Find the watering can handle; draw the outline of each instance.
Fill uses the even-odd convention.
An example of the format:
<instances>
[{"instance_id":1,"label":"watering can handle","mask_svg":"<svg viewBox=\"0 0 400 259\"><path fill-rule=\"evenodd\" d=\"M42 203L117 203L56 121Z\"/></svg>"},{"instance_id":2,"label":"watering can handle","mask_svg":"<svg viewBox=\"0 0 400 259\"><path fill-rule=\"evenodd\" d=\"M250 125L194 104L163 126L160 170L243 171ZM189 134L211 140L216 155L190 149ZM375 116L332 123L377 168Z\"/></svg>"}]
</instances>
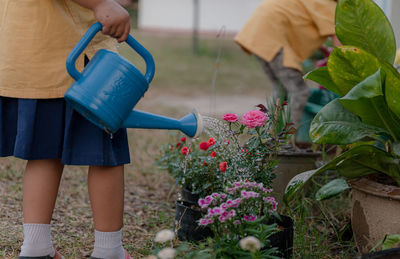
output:
<instances>
[{"instance_id":1,"label":"watering can handle","mask_svg":"<svg viewBox=\"0 0 400 259\"><path fill-rule=\"evenodd\" d=\"M102 26L98 21L91 26L78 43L70 53L67 58L66 65L68 73L77 81L82 77L82 73L78 72L75 66L76 61L83 51L98 32L102 30ZM138 42L130 35L126 41L128 45L136 51L144 60L146 64L146 72L144 76L149 85L154 76L155 66L153 58L151 54Z\"/></svg>"}]
</instances>

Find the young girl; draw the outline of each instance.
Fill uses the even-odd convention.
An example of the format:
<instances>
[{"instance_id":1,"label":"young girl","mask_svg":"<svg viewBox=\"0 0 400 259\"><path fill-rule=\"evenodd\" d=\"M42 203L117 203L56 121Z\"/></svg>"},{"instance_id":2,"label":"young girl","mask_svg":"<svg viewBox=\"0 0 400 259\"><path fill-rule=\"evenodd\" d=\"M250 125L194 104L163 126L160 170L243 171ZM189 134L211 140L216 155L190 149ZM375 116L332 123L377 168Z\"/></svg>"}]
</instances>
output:
<instances>
[{"instance_id":1,"label":"young girl","mask_svg":"<svg viewBox=\"0 0 400 259\"><path fill-rule=\"evenodd\" d=\"M64 165L89 165L88 186L95 228L95 240L92 258L107 258L123 259L130 258L121 243L123 219L124 181L124 169L123 165L130 162L126 130L119 130L111 140L108 134L93 125L70 108L63 98L64 93L73 82L65 68L65 61L68 54L91 24L98 20L103 26L102 33L111 36L121 42L127 38L130 29L128 12L113 0L0 0L0 156L13 156L27 160L23 183L24 240L19 258L63 258L52 246L50 224ZM82 69L84 65L84 58L91 58L98 48L106 48L115 50L114 40L99 33L77 63L78 68Z\"/></svg>"}]
</instances>

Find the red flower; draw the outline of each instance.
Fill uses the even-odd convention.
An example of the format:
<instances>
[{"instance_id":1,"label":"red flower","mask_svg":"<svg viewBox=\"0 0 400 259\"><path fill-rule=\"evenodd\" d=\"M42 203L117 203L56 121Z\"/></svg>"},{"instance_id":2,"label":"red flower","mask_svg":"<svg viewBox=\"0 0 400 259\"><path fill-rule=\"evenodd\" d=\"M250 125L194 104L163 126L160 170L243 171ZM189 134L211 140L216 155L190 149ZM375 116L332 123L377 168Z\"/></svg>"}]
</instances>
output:
<instances>
[{"instance_id":1,"label":"red flower","mask_svg":"<svg viewBox=\"0 0 400 259\"><path fill-rule=\"evenodd\" d=\"M207 142L201 142L199 146L200 148L201 149L205 151L209 148L209 146Z\"/></svg>"},{"instance_id":2,"label":"red flower","mask_svg":"<svg viewBox=\"0 0 400 259\"><path fill-rule=\"evenodd\" d=\"M181 154L184 155L185 155L189 154L191 150L187 147L183 147L181 150Z\"/></svg>"},{"instance_id":3,"label":"red flower","mask_svg":"<svg viewBox=\"0 0 400 259\"><path fill-rule=\"evenodd\" d=\"M170 149L171 150L173 150L173 146L171 144Z\"/></svg>"},{"instance_id":4,"label":"red flower","mask_svg":"<svg viewBox=\"0 0 400 259\"><path fill-rule=\"evenodd\" d=\"M223 161L225 162L221 162L219 165L219 169L222 171L220 172L225 172L227 168L227 162Z\"/></svg>"},{"instance_id":5,"label":"red flower","mask_svg":"<svg viewBox=\"0 0 400 259\"><path fill-rule=\"evenodd\" d=\"M216 142L217 141L213 138L209 138L208 143L207 141L208 145L209 146L213 146Z\"/></svg>"},{"instance_id":6,"label":"red flower","mask_svg":"<svg viewBox=\"0 0 400 259\"><path fill-rule=\"evenodd\" d=\"M186 137L182 137L180 140L183 142L187 141L186 140Z\"/></svg>"},{"instance_id":7,"label":"red flower","mask_svg":"<svg viewBox=\"0 0 400 259\"><path fill-rule=\"evenodd\" d=\"M203 162L203 166L207 166L207 164L204 160Z\"/></svg>"},{"instance_id":8,"label":"red flower","mask_svg":"<svg viewBox=\"0 0 400 259\"><path fill-rule=\"evenodd\" d=\"M212 157L216 157L217 155L218 154L214 151L209 155Z\"/></svg>"},{"instance_id":9,"label":"red flower","mask_svg":"<svg viewBox=\"0 0 400 259\"><path fill-rule=\"evenodd\" d=\"M176 146L177 149L180 145L181 147L181 143L177 143Z\"/></svg>"},{"instance_id":10,"label":"red flower","mask_svg":"<svg viewBox=\"0 0 400 259\"><path fill-rule=\"evenodd\" d=\"M249 181L247 178L246 180L247 184Z\"/></svg>"},{"instance_id":11,"label":"red flower","mask_svg":"<svg viewBox=\"0 0 400 259\"><path fill-rule=\"evenodd\" d=\"M286 101L282 103L282 106L285 106L289 103Z\"/></svg>"}]
</instances>

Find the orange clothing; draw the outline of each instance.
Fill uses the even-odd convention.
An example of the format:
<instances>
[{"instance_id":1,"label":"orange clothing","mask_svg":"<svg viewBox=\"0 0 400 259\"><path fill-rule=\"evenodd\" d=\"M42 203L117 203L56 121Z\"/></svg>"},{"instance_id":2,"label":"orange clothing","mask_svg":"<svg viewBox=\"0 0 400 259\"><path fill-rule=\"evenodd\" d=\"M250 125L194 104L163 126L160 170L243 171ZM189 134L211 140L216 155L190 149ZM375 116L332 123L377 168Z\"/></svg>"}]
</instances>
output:
<instances>
[{"instance_id":1,"label":"orange clothing","mask_svg":"<svg viewBox=\"0 0 400 259\"><path fill-rule=\"evenodd\" d=\"M70 0L0 0L0 96L23 98L58 98L63 97L65 92L73 82L72 78L68 75L65 64L67 56L86 31L95 21L92 11L82 7ZM85 51L90 59L99 48L106 48L116 51L116 41L99 33ZM77 69L82 70L84 62L83 55L77 60Z\"/></svg>"},{"instance_id":2,"label":"orange clothing","mask_svg":"<svg viewBox=\"0 0 400 259\"><path fill-rule=\"evenodd\" d=\"M283 48L284 57L283 64L286 67L302 70L301 63L308 58L323 44L327 37L335 33L334 20L336 2L332 0L264 0L258 7L252 16L241 31L236 35L235 40L244 50L260 57L267 61L271 61L279 51Z\"/></svg>"}]
</instances>

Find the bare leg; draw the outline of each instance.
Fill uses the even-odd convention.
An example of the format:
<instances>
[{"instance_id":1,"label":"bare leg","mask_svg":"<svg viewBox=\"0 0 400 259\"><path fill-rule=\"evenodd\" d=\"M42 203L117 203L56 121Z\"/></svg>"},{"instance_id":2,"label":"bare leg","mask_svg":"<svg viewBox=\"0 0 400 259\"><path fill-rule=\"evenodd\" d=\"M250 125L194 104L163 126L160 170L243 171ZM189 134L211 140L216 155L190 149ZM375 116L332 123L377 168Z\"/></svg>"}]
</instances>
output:
<instances>
[{"instance_id":1,"label":"bare leg","mask_svg":"<svg viewBox=\"0 0 400 259\"><path fill-rule=\"evenodd\" d=\"M124 166L107 167L103 166L89 166L88 184L89 194L93 215L95 229L99 231L106 232L118 231L122 228L123 222L124 198Z\"/></svg>"},{"instance_id":2,"label":"bare leg","mask_svg":"<svg viewBox=\"0 0 400 259\"><path fill-rule=\"evenodd\" d=\"M48 159L44 160L28 160L23 181L23 203L24 223L29 223L50 224L58 192L60 182L64 166L61 164L61 160L57 159Z\"/></svg>"}]
</instances>

